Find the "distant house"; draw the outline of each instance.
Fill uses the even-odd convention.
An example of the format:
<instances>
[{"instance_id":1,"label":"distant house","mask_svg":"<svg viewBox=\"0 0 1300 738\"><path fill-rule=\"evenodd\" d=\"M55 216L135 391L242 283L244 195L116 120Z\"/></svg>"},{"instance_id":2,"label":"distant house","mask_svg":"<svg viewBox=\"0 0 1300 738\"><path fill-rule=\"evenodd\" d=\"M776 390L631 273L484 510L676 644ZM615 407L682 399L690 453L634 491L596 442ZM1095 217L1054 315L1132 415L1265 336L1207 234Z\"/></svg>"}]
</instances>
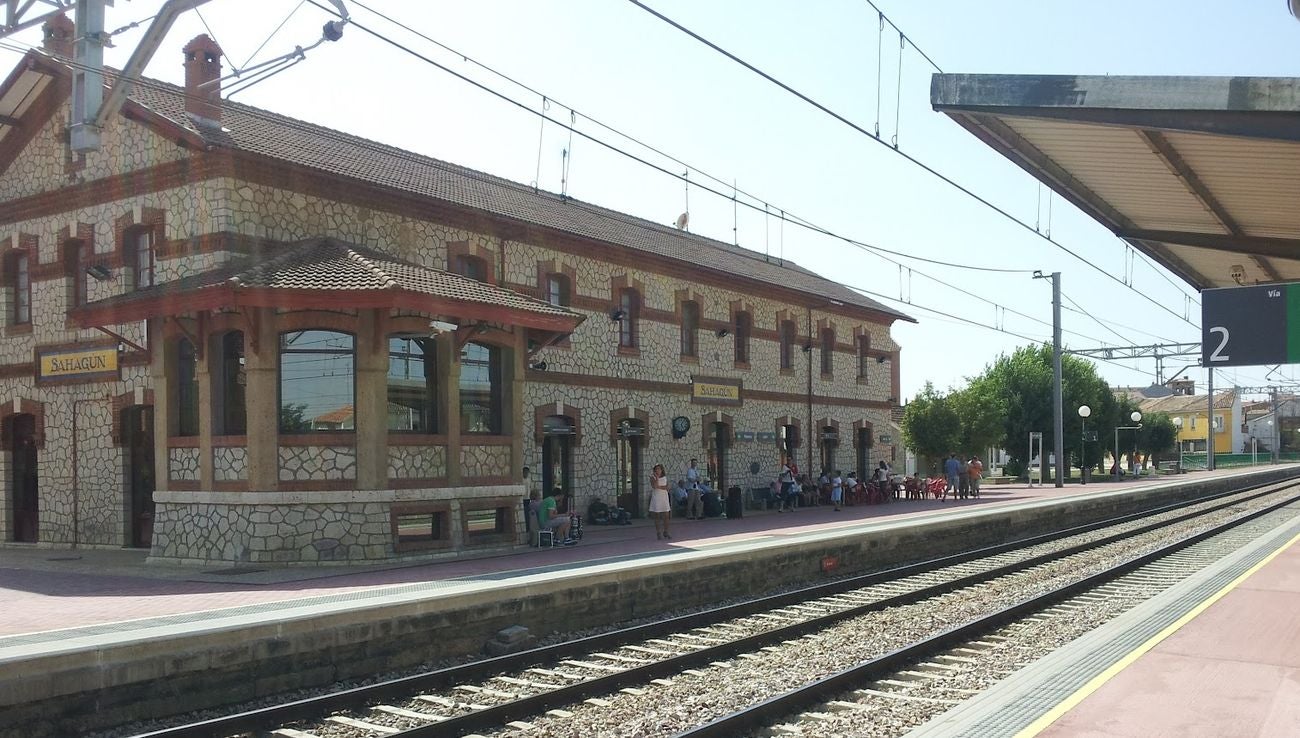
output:
<instances>
[{"instance_id":1,"label":"distant house","mask_svg":"<svg viewBox=\"0 0 1300 738\"><path fill-rule=\"evenodd\" d=\"M1177 437L1180 451L1190 453L1205 452L1208 440L1208 398L1203 395L1182 395L1173 394L1166 396L1139 400L1139 408L1142 413L1162 412L1170 416L1179 427ZM1240 396L1233 389L1215 393L1214 408L1215 453L1230 453L1241 449L1243 444L1243 416Z\"/></svg>"}]
</instances>

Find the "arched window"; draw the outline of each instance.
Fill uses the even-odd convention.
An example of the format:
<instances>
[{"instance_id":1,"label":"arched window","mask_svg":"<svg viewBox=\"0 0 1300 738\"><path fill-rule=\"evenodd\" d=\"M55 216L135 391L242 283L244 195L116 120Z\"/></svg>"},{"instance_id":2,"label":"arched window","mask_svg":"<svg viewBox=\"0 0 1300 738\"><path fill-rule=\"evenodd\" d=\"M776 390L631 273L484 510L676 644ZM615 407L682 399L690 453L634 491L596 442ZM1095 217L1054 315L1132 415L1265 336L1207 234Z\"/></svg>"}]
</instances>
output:
<instances>
[{"instance_id":1,"label":"arched window","mask_svg":"<svg viewBox=\"0 0 1300 738\"><path fill-rule=\"evenodd\" d=\"M212 363L210 368L213 433L217 435L246 435L245 373L244 335L242 331L230 331L213 338L209 359Z\"/></svg>"},{"instance_id":2,"label":"arched window","mask_svg":"<svg viewBox=\"0 0 1300 738\"><path fill-rule=\"evenodd\" d=\"M31 320L31 288L29 251L14 251L7 255L5 267L8 285L12 292L12 307L11 320L14 325L30 324Z\"/></svg>"},{"instance_id":3,"label":"arched window","mask_svg":"<svg viewBox=\"0 0 1300 738\"><path fill-rule=\"evenodd\" d=\"M467 343L462 350L460 357L461 362L459 383L461 432L468 434L500 434L502 430L502 352L500 348L476 343Z\"/></svg>"},{"instance_id":4,"label":"arched window","mask_svg":"<svg viewBox=\"0 0 1300 738\"><path fill-rule=\"evenodd\" d=\"M280 393L279 426L281 433L304 433L316 431L355 430L354 400L355 380L354 337L349 334L325 330L303 330L280 333Z\"/></svg>"},{"instance_id":5,"label":"arched window","mask_svg":"<svg viewBox=\"0 0 1300 738\"><path fill-rule=\"evenodd\" d=\"M753 321L752 316L748 311L736 312L734 328L734 349L735 355L734 362L738 364L748 364L750 360L750 340Z\"/></svg>"},{"instance_id":6,"label":"arched window","mask_svg":"<svg viewBox=\"0 0 1300 738\"><path fill-rule=\"evenodd\" d=\"M405 431L430 434L438 432L436 341L428 336L395 335L389 337L387 387L387 430L392 431Z\"/></svg>"},{"instance_id":7,"label":"arched window","mask_svg":"<svg viewBox=\"0 0 1300 738\"><path fill-rule=\"evenodd\" d=\"M639 333L638 325L641 300L637 291L629 288L622 291L620 297L620 308L622 315L620 322L619 346L623 348L634 348L638 347Z\"/></svg>"},{"instance_id":8,"label":"arched window","mask_svg":"<svg viewBox=\"0 0 1300 738\"><path fill-rule=\"evenodd\" d=\"M865 381L868 377L869 365L869 356L870 338L866 335L858 336L857 346L858 379Z\"/></svg>"},{"instance_id":9,"label":"arched window","mask_svg":"<svg viewBox=\"0 0 1300 738\"><path fill-rule=\"evenodd\" d=\"M480 257L462 254L454 257L452 265L452 271L463 276L482 282L488 281L486 261Z\"/></svg>"},{"instance_id":10,"label":"arched window","mask_svg":"<svg viewBox=\"0 0 1300 738\"><path fill-rule=\"evenodd\" d=\"M835 333L833 328L822 328L821 335L821 373L825 376L833 375L834 361Z\"/></svg>"},{"instance_id":11,"label":"arched window","mask_svg":"<svg viewBox=\"0 0 1300 738\"><path fill-rule=\"evenodd\" d=\"M698 333L700 322L700 308L699 303L692 301L682 302L681 345L681 356L686 357L698 357Z\"/></svg>"},{"instance_id":12,"label":"arched window","mask_svg":"<svg viewBox=\"0 0 1300 738\"><path fill-rule=\"evenodd\" d=\"M792 370L793 366L793 353L795 338L795 325L793 321L786 320L781 322L779 329L780 370Z\"/></svg>"},{"instance_id":13,"label":"arched window","mask_svg":"<svg viewBox=\"0 0 1300 738\"><path fill-rule=\"evenodd\" d=\"M567 306L571 304L571 297L569 280L565 275L552 273L547 276L545 284L546 296L546 301L555 306Z\"/></svg>"},{"instance_id":14,"label":"arched window","mask_svg":"<svg viewBox=\"0 0 1300 738\"><path fill-rule=\"evenodd\" d=\"M150 228L139 228L126 233L127 259L134 271L135 289L142 289L153 286L155 282L154 261L154 231Z\"/></svg>"},{"instance_id":15,"label":"arched window","mask_svg":"<svg viewBox=\"0 0 1300 738\"><path fill-rule=\"evenodd\" d=\"M199 399L197 375L197 362L195 348L189 339L181 338L174 343L176 353L175 376L175 394L176 402L174 436L199 436Z\"/></svg>"}]
</instances>

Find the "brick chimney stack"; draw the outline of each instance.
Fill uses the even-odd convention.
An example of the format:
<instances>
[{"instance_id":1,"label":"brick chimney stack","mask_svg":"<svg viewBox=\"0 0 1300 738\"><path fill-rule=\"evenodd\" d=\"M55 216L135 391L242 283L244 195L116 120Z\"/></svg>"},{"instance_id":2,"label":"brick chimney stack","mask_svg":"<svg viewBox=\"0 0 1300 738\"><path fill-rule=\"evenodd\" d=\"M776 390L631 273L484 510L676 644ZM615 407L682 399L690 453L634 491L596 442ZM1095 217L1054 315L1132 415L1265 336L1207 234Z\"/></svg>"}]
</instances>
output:
<instances>
[{"instance_id":1,"label":"brick chimney stack","mask_svg":"<svg viewBox=\"0 0 1300 738\"><path fill-rule=\"evenodd\" d=\"M43 49L49 53L70 59L74 57L75 24L64 14L60 14L53 17L42 25L43 35Z\"/></svg>"},{"instance_id":2,"label":"brick chimney stack","mask_svg":"<svg viewBox=\"0 0 1300 738\"><path fill-rule=\"evenodd\" d=\"M222 75L222 50L207 34L201 34L193 39L183 48L185 73L186 111L196 118L197 123L214 126L220 126L221 118L221 86L218 81ZM200 86L212 81L212 83L200 89Z\"/></svg>"}]
</instances>

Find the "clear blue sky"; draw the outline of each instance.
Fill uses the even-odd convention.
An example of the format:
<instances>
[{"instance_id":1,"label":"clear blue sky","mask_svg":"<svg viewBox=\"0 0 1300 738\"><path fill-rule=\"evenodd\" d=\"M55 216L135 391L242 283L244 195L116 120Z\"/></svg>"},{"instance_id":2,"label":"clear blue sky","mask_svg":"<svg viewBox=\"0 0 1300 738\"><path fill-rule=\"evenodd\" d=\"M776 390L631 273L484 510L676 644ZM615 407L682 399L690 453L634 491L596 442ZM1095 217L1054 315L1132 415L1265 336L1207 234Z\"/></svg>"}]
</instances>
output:
<instances>
[{"instance_id":1,"label":"clear blue sky","mask_svg":"<svg viewBox=\"0 0 1300 738\"><path fill-rule=\"evenodd\" d=\"M366 0L366 4L556 99L548 114L565 121L576 108L579 128L637 150L580 116L594 117L755 195L767 203L855 239L928 258L980 265L1062 271L1064 293L1134 343L1199 340L1199 329L1170 316L874 143L623 1L613 0L478 0L474 2ZM1240 2L959 2L880 0L879 6L947 72L1300 76L1300 27L1280 0ZM772 0L645 0L656 8L871 129L880 95L882 136L893 137L896 108L900 147L1020 216L1047 225L1047 197L1035 181L929 107L929 65L911 48L903 56L901 100L896 98L899 35L887 26L883 35L882 85L877 86L878 16L863 0L776 2ZM312 50L305 62L235 97L245 102L556 191L569 135L351 27L341 41ZM919 318L919 325L897 324L893 335L902 344L904 400L929 380L940 388L957 385L1024 340L934 316L923 305L1048 341L1050 329L922 277L922 271L1044 321L1051 319L1049 284L1021 275L1001 275L916 263L913 273L849 245L780 225L780 219L741 211L736 233L741 246L783 254L843 283L916 304L889 303ZM568 194L658 222L671 223L686 206L682 183L574 138ZM200 10L231 63L242 65L291 11L295 14L254 60L266 59L317 40L325 13L298 0L213 0ZM1052 198L1051 235L1115 275L1125 275L1124 244L1058 198ZM348 2L355 19L534 107L542 101ZM690 188L691 230L729 242L733 233L732 203ZM205 27L192 11L179 20L148 69L149 76L181 82L180 46ZM1120 338L1083 315L1066 311L1067 346L1119 344ZM1183 293L1139 261L1133 285L1182 314L1187 306ZM162 4L156 0L118 1L108 12L110 29L150 15ZM1146 385L1154 367L1147 361L1130 368L1101 363L1099 370L1113 384ZM139 28L121 34L107 61L120 67L143 32ZM1220 383L1261 383L1267 368L1221 372ZM38 31L18 35L19 42L39 43ZM675 172L680 166L638 149ZM5 51L7 68L18 56Z\"/></svg>"}]
</instances>

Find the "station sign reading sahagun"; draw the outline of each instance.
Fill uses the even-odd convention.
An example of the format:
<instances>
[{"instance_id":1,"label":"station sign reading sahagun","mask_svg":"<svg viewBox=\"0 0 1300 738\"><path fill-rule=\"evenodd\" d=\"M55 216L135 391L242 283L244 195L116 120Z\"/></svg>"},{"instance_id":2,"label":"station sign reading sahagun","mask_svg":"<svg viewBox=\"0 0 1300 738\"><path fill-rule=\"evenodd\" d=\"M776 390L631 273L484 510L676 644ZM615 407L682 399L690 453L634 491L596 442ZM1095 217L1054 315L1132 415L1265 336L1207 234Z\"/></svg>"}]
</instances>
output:
<instances>
[{"instance_id":1,"label":"station sign reading sahagun","mask_svg":"<svg viewBox=\"0 0 1300 738\"><path fill-rule=\"evenodd\" d=\"M117 347L75 349L38 350L37 357L38 374L36 379L40 382L81 382L118 377L119 368Z\"/></svg>"},{"instance_id":2,"label":"station sign reading sahagun","mask_svg":"<svg viewBox=\"0 0 1300 738\"><path fill-rule=\"evenodd\" d=\"M1202 365L1208 367L1226 367L1296 363L1300 362L1300 283L1290 283L1206 290L1202 292Z\"/></svg>"}]
</instances>

